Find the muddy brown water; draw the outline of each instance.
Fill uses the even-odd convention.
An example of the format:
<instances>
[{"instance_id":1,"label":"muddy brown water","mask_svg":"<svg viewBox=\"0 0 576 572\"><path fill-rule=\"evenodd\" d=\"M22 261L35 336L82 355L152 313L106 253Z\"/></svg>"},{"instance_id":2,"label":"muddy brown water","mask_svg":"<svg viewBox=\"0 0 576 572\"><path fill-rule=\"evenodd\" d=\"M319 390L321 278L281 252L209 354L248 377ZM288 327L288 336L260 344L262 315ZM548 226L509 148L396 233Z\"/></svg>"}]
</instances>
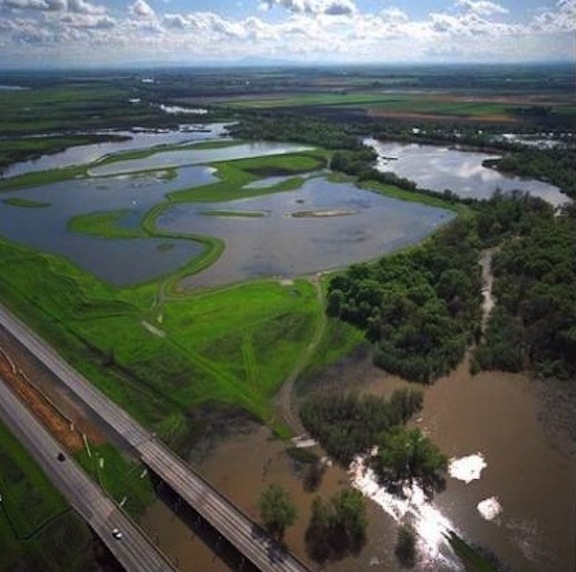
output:
<instances>
[{"instance_id":1,"label":"muddy brown water","mask_svg":"<svg viewBox=\"0 0 576 572\"><path fill-rule=\"evenodd\" d=\"M531 572L569 572L574 569L574 457L557 444L562 435L548 431L540 420L542 403L532 382L526 376L489 371L471 378L465 362L452 374L425 388L424 409L415 421L451 459L481 453L486 465L479 478L468 483L447 476L446 490L435 497L434 505L460 534L493 553L512 570ZM314 494L327 498L349 482L349 474L335 466L327 470L318 493L306 492L283 443L273 438L265 427L256 427L251 430L238 432L220 442L197 465L204 476L256 521L259 493L270 483L280 484L292 494L299 513L298 522L287 531L286 542L299 557L306 559L304 535ZM178 563L180 570L224 571L230 569L218 557L217 550L206 547L166 505L157 500L143 518L143 526ZM323 569L344 572L364 570L400 571L394 556L397 524L381 507L369 500L369 540L359 556L328 565ZM351 379L361 392L383 394L403 385L404 381L373 368L365 357L328 370L317 387L317 392L348 388ZM503 510L493 521L484 520L477 509L478 502L493 497L497 498ZM451 567L423 559L415 570L443 570Z\"/></svg>"}]
</instances>

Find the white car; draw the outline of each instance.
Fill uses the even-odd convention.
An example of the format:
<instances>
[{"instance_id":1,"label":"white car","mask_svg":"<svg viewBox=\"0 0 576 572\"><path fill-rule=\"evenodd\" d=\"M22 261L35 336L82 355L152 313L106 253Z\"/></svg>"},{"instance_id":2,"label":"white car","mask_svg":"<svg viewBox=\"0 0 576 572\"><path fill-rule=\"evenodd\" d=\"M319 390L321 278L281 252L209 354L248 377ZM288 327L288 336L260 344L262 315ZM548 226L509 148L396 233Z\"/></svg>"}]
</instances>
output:
<instances>
[{"instance_id":1,"label":"white car","mask_svg":"<svg viewBox=\"0 0 576 572\"><path fill-rule=\"evenodd\" d=\"M123 535L121 531L117 528L113 528L115 529L112 529L112 535L115 539L119 540L122 539Z\"/></svg>"}]
</instances>

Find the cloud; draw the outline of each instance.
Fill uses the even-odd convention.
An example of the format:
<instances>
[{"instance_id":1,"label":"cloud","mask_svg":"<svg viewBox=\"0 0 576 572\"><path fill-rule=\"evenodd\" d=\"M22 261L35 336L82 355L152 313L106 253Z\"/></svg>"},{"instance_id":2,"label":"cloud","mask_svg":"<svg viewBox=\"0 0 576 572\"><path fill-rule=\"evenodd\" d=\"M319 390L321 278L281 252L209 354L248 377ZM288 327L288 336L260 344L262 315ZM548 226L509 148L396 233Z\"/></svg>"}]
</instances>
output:
<instances>
[{"instance_id":1,"label":"cloud","mask_svg":"<svg viewBox=\"0 0 576 572\"><path fill-rule=\"evenodd\" d=\"M134 16L138 18L145 19L150 19L156 16L155 12L145 0L137 0L130 6L130 13Z\"/></svg>"},{"instance_id":2,"label":"cloud","mask_svg":"<svg viewBox=\"0 0 576 572\"><path fill-rule=\"evenodd\" d=\"M63 12L67 11L72 13L98 15L106 12L105 7L92 4L84 0L2 0L0 6L13 9L22 10L33 10L51 12Z\"/></svg>"},{"instance_id":3,"label":"cloud","mask_svg":"<svg viewBox=\"0 0 576 572\"><path fill-rule=\"evenodd\" d=\"M315 15L319 15L323 14L331 16L347 16L356 13L356 7L353 0L262 0L261 7L265 9L271 9L274 7L281 7L293 13L300 14Z\"/></svg>"},{"instance_id":4,"label":"cloud","mask_svg":"<svg viewBox=\"0 0 576 572\"><path fill-rule=\"evenodd\" d=\"M554 0L554 5L538 10L529 22L512 12L502 19L506 11L500 4L486 0L450 0L451 7L415 19L390 3L378 13L361 12L352 0L264 0L265 8L278 10L272 17L251 14L239 19L207 11L178 12L173 2L153 10L147 0L130 0L129 10L122 13L111 8L109 17L104 8L87 0L0 0L0 61L18 61L18 54L45 62L46 53L73 63L78 57L95 62L172 60L183 63L209 59L236 60L247 56L280 58L307 61L345 62L490 61L521 61L574 58L576 15L576 0Z\"/></svg>"},{"instance_id":5,"label":"cloud","mask_svg":"<svg viewBox=\"0 0 576 572\"><path fill-rule=\"evenodd\" d=\"M504 14L509 12L508 10L500 5L488 0L457 0L456 7L463 9L467 13L475 14L479 16L491 16L497 14Z\"/></svg>"},{"instance_id":6,"label":"cloud","mask_svg":"<svg viewBox=\"0 0 576 572\"><path fill-rule=\"evenodd\" d=\"M107 10L103 7L94 5L84 0L67 0L68 8L69 11L77 14L96 15L104 14Z\"/></svg>"},{"instance_id":7,"label":"cloud","mask_svg":"<svg viewBox=\"0 0 576 572\"><path fill-rule=\"evenodd\" d=\"M556 10L550 11L551 10L544 11L535 16L531 26L534 31L542 33L568 33L576 31L576 0L559 0L556 5Z\"/></svg>"}]
</instances>

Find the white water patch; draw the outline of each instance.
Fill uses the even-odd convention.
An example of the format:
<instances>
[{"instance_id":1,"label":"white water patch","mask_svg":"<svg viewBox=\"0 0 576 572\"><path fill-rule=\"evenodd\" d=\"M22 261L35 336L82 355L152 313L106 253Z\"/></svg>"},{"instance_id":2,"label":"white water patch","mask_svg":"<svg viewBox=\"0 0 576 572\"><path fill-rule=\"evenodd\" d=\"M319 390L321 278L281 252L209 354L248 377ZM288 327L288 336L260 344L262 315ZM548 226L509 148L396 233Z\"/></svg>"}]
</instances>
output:
<instances>
[{"instance_id":1,"label":"white water patch","mask_svg":"<svg viewBox=\"0 0 576 572\"><path fill-rule=\"evenodd\" d=\"M204 115L208 113L208 109L198 108L188 108L177 106L168 106L161 103L160 109L166 113L171 114L185 114L200 115Z\"/></svg>"},{"instance_id":2,"label":"white water patch","mask_svg":"<svg viewBox=\"0 0 576 572\"><path fill-rule=\"evenodd\" d=\"M483 518L489 521L496 519L502 512L502 508L497 497L493 496L482 501L477 505L477 509Z\"/></svg>"},{"instance_id":3,"label":"white water patch","mask_svg":"<svg viewBox=\"0 0 576 572\"><path fill-rule=\"evenodd\" d=\"M406 486L403 490L403 497L392 494L379 484L376 476L372 470L366 466L365 459L357 458L350 466L351 484L365 496L377 503L388 514L393 517L396 522L410 522L419 538L418 546L421 556L421 563L426 570L435 570L441 565L453 570L463 570L462 565L455 556L447 540L450 531L458 532L454 524L446 517L427 499L423 490L418 485Z\"/></svg>"},{"instance_id":4,"label":"white water patch","mask_svg":"<svg viewBox=\"0 0 576 572\"><path fill-rule=\"evenodd\" d=\"M454 458L450 459L449 464L448 471L451 477L465 482L470 483L471 481L480 479L482 470L488 466L481 452L475 454L460 458Z\"/></svg>"}]
</instances>

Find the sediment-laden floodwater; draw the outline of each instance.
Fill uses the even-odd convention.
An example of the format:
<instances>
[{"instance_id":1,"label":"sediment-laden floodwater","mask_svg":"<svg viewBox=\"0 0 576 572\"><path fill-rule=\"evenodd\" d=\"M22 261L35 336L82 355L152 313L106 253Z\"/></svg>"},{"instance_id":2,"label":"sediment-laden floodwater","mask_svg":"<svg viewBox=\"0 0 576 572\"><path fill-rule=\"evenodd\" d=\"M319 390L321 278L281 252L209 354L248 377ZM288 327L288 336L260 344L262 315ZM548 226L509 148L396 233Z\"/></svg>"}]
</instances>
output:
<instances>
[{"instance_id":1,"label":"sediment-laden floodwater","mask_svg":"<svg viewBox=\"0 0 576 572\"><path fill-rule=\"evenodd\" d=\"M449 190L463 198L489 198L498 189L505 193L518 190L537 196L554 205L559 205L568 201L567 197L555 186L548 183L506 174L484 166L484 161L491 159L499 159L500 155L489 155L485 153L466 151L440 146L383 142L368 138L365 143L374 149L378 155L376 168L383 172L390 172L415 182L419 187L440 192Z\"/></svg>"},{"instance_id":2,"label":"sediment-laden floodwater","mask_svg":"<svg viewBox=\"0 0 576 572\"><path fill-rule=\"evenodd\" d=\"M492 553L510 570L529 572L558 572L574 570L573 535L575 466L574 459L558 446L557 436L550 434L539 419L541 406L533 383L525 375L487 372L471 377L464 362L453 374L425 388L424 410L414 423L433 439L451 460L445 490L428 502L415 490L409 501L399 501L359 474L332 467L327 471L321 488L314 493L306 492L283 443L273 438L266 428L234 432L196 464L205 477L251 516L258 520L257 504L260 491L271 483L280 484L291 493L299 513L299 520L287 533L287 542L300 557L307 558L304 537L313 498L318 494L326 499L343 486L356 485L370 498L368 541L360 555L330 564L324 569L339 572L355 572L366 570L397 572L402 571L394 555L398 519L410 518L419 534L417 572L464 570L444 540L443 533L450 529ZM158 500L146 513L142 524L171 554L177 554L181 571L195 570L195 563L202 562L202 570L209 572L229 570L212 548L205 547L168 507ZM338 391L352 387L366 393L387 394L406 383L371 366L366 360L352 360L328 370L319 381L317 391Z\"/></svg>"}]
</instances>

